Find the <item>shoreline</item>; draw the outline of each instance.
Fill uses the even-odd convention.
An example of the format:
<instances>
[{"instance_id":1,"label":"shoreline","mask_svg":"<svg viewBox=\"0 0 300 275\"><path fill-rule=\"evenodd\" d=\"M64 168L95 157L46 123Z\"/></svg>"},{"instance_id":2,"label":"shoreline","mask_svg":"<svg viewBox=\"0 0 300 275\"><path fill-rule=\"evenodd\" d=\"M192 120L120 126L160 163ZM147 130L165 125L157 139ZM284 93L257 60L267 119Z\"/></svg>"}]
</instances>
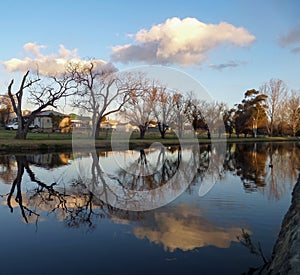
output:
<instances>
[{"instance_id":1,"label":"shoreline","mask_svg":"<svg viewBox=\"0 0 300 275\"><path fill-rule=\"evenodd\" d=\"M25 153L34 151L37 152L55 152L68 151L72 150L72 139L60 139L62 140L47 139L33 140L35 139L19 140L15 139L5 140L0 140L0 153L16 153L20 152ZM212 139L213 143L224 143L222 142L231 143L255 143L253 142L262 143L300 142L300 137L271 137L273 138L267 137L259 138L242 138L220 139ZM146 139L134 139L130 140L129 145L129 149L141 149L148 148L151 144L156 143L160 143L166 146L179 146L180 144L178 140L174 139L144 138ZM111 150L111 141L107 139L103 140L96 140L95 145L95 149L106 150ZM201 145L210 144L212 140L206 139L198 139L198 144ZM88 140L82 140L84 145L83 146L85 149L87 143L91 141ZM188 141L184 144L188 144ZM94 142L92 145L94 146Z\"/></svg>"},{"instance_id":2,"label":"shoreline","mask_svg":"<svg viewBox=\"0 0 300 275\"><path fill-rule=\"evenodd\" d=\"M299 211L300 207L300 173L298 179L295 185L292 193L292 197L291 204L282 221L281 229L279 233L275 244L273 248L272 256L271 260L267 269L267 274L300 274L300 215Z\"/></svg>"}]
</instances>

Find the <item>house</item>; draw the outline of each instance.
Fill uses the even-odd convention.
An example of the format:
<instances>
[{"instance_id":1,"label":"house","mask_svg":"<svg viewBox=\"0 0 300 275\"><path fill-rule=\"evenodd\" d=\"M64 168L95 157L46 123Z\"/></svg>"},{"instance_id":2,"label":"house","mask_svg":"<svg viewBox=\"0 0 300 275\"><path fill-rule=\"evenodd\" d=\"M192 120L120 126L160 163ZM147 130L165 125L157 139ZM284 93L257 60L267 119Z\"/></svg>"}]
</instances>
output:
<instances>
[{"instance_id":1,"label":"house","mask_svg":"<svg viewBox=\"0 0 300 275\"><path fill-rule=\"evenodd\" d=\"M69 116L53 110L45 110L38 113L35 118L33 124L35 127L40 129L44 131L57 131L57 130L61 131L66 128L70 127L69 118Z\"/></svg>"},{"instance_id":2,"label":"house","mask_svg":"<svg viewBox=\"0 0 300 275\"><path fill-rule=\"evenodd\" d=\"M35 118L33 123L35 127L43 129L52 129L53 127L52 118L49 116L42 114L38 114Z\"/></svg>"},{"instance_id":3,"label":"house","mask_svg":"<svg viewBox=\"0 0 300 275\"><path fill-rule=\"evenodd\" d=\"M85 116L74 114L76 113L71 113L70 116L70 120L72 127L73 128L80 129L84 129L84 130L92 128L91 127L91 118L89 116Z\"/></svg>"},{"instance_id":4,"label":"house","mask_svg":"<svg viewBox=\"0 0 300 275\"><path fill-rule=\"evenodd\" d=\"M45 110L36 114L34 121L30 124L30 129L35 128L41 131L53 132L52 131L70 132L71 126L71 121L70 116L53 110ZM29 117L32 111L26 110L22 112L25 122ZM15 114L10 120L12 122L17 122L18 120Z\"/></svg>"}]
</instances>

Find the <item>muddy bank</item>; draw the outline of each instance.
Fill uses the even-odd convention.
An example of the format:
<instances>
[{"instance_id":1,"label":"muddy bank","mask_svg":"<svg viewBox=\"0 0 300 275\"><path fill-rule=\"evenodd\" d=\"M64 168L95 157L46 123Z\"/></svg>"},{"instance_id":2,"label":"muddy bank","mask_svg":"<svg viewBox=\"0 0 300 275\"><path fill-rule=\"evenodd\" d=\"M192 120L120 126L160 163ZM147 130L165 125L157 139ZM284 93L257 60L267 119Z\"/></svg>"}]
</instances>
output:
<instances>
[{"instance_id":1,"label":"muddy bank","mask_svg":"<svg viewBox=\"0 0 300 275\"><path fill-rule=\"evenodd\" d=\"M293 191L292 198L292 202L290 207L283 220L280 233L273 249L272 257L271 262L268 268L268 274L300 274L300 173L298 179Z\"/></svg>"}]
</instances>

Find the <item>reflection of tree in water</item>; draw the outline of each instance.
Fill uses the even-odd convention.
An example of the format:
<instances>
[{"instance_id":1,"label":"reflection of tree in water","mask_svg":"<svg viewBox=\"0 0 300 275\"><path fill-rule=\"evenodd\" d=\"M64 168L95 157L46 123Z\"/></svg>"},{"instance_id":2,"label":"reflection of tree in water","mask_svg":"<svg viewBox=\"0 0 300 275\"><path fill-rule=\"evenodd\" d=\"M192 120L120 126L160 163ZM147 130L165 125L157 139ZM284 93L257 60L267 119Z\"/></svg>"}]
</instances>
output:
<instances>
[{"instance_id":1,"label":"reflection of tree in water","mask_svg":"<svg viewBox=\"0 0 300 275\"><path fill-rule=\"evenodd\" d=\"M267 187L269 188L268 193L270 198L278 200L285 192L293 187L293 183L296 181L298 174L300 170L300 149L299 144L295 143L285 143L287 144L279 143L270 143L268 147L268 156L269 154L268 163L268 168L269 166L267 177L269 183ZM290 186L283 183L290 182Z\"/></svg>"},{"instance_id":2,"label":"reflection of tree in water","mask_svg":"<svg viewBox=\"0 0 300 275\"><path fill-rule=\"evenodd\" d=\"M16 193L15 202L19 205L21 212L22 215L26 223L27 222L28 224L28 216L34 215L37 217L39 216L35 211L30 209L23 203L23 199L21 185L23 175L25 170L27 171L30 177L32 181L36 179L35 178L31 178L33 175L32 171L30 169L27 161L26 156L18 156L18 155L14 158L16 158L17 166L17 173L16 177L13 182L12 185L11 189L7 197L7 204L11 211L12 213L13 211L12 198L16 188Z\"/></svg>"},{"instance_id":3,"label":"reflection of tree in water","mask_svg":"<svg viewBox=\"0 0 300 275\"><path fill-rule=\"evenodd\" d=\"M223 165L224 159L224 155L223 148L224 144L220 143L217 143L212 146L212 144L203 144L199 146L199 153L197 154L193 151L195 157L199 157L197 161L196 160L190 165L196 165L197 169L197 172L193 180L188 189L190 193L194 192L192 187L196 185L200 185L199 195L203 196L212 188L216 181L220 180L224 174L224 169ZM201 188L206 191L201 195Z\"/></svg>"},{"instance_id":4,"label":"reflection of tree in water","mask_svg":"<svg viewBox=\"0 0 300 275\"><path fill-rule=\"evenodd\" d=\"M70 158L72 157L70 153L62 153L58 154L41 154L29 155L27 156L27 160L29 163L39 167L42 167L46 169L50 169L58 167L63 165L67 165Z\"/></svg>"},{"instance_id":5,"label":"reflection of tree in water","mask_svg":"<svg viewBox=\"0 0 300 275\"><path fill-rule=\"evenodd\" d=\"M292 187L285 184L287 182L294 183L300 168L300 162L299 145L296 143L290 142L292 143L260 143L228 144L224 166L225 170L235 172L242 180L245 190L251 192L258 190L268 195L270 199L279 199L286 191Z\"/></svg>"},{"instance_id":6,"label":"reflection of tree in water","mask_svg":"<svg viewBox=\"0 0 300 275\"><path fill-rule=\"evenodd\" d=\"M99 197L106 202L119 208L137 211L147 210L156 208L166 204L173 200L183 192L191 181L196 169L197 165L190 165L193 161L193 154L188 150L178 150L173 152L159 147L159 151L157 148L150 148L149 151L143 150L139 151L138 157L132 161L130 152L124 152L123 157L125 157L125 172L116 165L117 170L112 173L106 173L102 168L101 161L95 152L91 152L92 165L88 170L83 162L82 167L81 175L87 175L82 177L88 187Z\"/></svg>"},{"instance_id":7,"label":"reflection of tree in water","mask_svg":"<svg viewBox=\"0 0 300 275\"><path fill-rule=\"evenodd\" d=\"M19 155L15 156L0 156L0 163L1 167L0 176L4 183L12 183L10 191L5 197L7 204L11 211L18 206L25 221L30 222L42 219L43 213L54 213L70 227L76 227L83 225L92 228L95 220L104 217L113 218L117 220L137 220L144 216L143 212L124 211L111 206L107 203L106 196L115 196L115 200L122 199L126 202L125 198L121 198L109 188L112 181L121 185L125 192L130 191L154 189L162 185L176 173L180 161L187 162L177 182L184 182L192 172L190 167L198 167L197 174L188 191L193 192L197 190L191 187L201 182L207 172L213 158L218 157L218 149L212 150L210 145L200 146L200 156L198 161L193 153L189 160L182 160L180 149L171 152L158 151L156 162L149 162L150 156L141 150L137 163L144 167L151 164L154 168L159 167L154 174L142 177L138 172L135 165L131 166L135 174L127 174L118 170L118 177L105 177L100 165L98 155L93 153L92 177L91 181L96 185L101 185L103 197L93 194L93 189L83 180L73 180L73 185L63 188L55 182L46 183L36 177L31 168L32 162L32 157ZM259 191L273 199L278 199L292 188L300 168L299 143L284 143L252 144L228 144L224 163L222 168L211 169L215 177L221 177L225 170L237 174L242 180L245 190L250 191ZM24 173L28 175L32 183L32 188L26 191L22 190L22 180Z\"/></svg>"},{"instance_id":8,"label":"reflection of tree in water","mask_svg":"<svg viewBox=\"0 0 300 275\"><path fill-rule=\"evenodd\" d=\"M21 155L15 157L17 165L17 173L10 190L6 197L6 203L12 213L15 207L19 207L22 217L26 223L37 222L41 216L43 212L49 214L54 214L69 227L87 226L90 230L94 228L95 220L101 218L111 218L115 217L116 220L128 219L133 220L139 220L143 213L124 211L113 207L96 198L83 184L82 181L74 181L72 185L68 188L61 188L55 183L48 184L37 178L31 169L28 161L27 156ZM22 191L22 179L25 173L29 176L31 182L35 184L33 188L27 192Z\"/></svg>"},{"instance_id":9,"label":"reflection of tree in water","mask_svg":"<svg viewBox=\"0 0 300 275\"><path fill-rule=\"evenodd\" d=\"M265 180L266 178L266 171L267 151L267 147L265 143L250 143L240 144L236 144L236 149L234 155L236 162L236 173L241 179L243 183L244 187L247 191L256 191L257 187L264 187L266 184Z\"/></svg>"},{"instance_id":10,"label":"reflection of tree in water","mask_svg":"<svg viewBox=\"0 0 300 275\"><path fill-rule=\"evenodd\" d=\"M38 167L42 167L46 169L52 169L60 166L69 164L69 159L72 158L71 153L61 153L57 154L43 154L27 155L26 159L28 163ZM15 178L18 170L17 166L17 162L14 155L0 155L0 179L6 184L11 184Z\"/></svg>"},{"instance_id":11,"label":"reflection of tree in water","mask_svg":"<svg viewBox=\"0 0 300 275\"><path fill-rule=\"evenodd\" d=\"M14 158L8 155L3 155L1 156L0 157L0 180L1 180L6 184L11 184L11 183L14 179L16 177L17 171L16 162Z\"/></svg>"},{"instance_id":12,"label":"reflection of tree in water","mask_svg":"<svg viewBox=\"0 0 300 275\"><path fill-rule=\"evenodd\" d=\"M279 200L283 194L290 191L295 181L300 170L300 148L299 144L294 142L284 143L274 143L228 143L223 163L220 156L222 152L217 144L213 150L210 144L200 146L199 163L198 172L194 180L188 189L188 193L196 192L195 185L201 185L205 177L211 177L216 181L224 176L226 171L239 176L242 181L245 192L261 192L269 197L269 199ZM223 166L213 165L212 161Z\"/></svg>"},{"instance_id":13,"label":"reflection of tree in water","mask_svg":"<svg viewBox=\"0 0 300 275\"><path fill-rule=\"evenodd\" d=\"M149 161L148 155L152 152L148 152L142 149L140 151L138 159L125 168L127 170L121 169L118 173L118 177L120 182L127 188L140 191L145 190L151 190L163 185L172 178L177 171L180 163L181 157L181 148L174 149L170 149L171 153L171 157L167 148L161 147L159 151L158 155L155 161Z\"/></svg>"}]
</instances>

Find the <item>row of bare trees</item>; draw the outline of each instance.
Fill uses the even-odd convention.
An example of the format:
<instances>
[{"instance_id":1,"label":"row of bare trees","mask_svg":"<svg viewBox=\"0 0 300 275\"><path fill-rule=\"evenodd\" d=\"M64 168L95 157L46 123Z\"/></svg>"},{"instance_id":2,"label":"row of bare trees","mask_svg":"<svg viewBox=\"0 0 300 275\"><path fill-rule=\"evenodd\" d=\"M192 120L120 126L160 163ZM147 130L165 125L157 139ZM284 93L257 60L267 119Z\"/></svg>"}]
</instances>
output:
<instances>
[{"instance_id":1,"label":"row of bare trees","mask_svg":"<svg viewBox=\"0 0 300 275\"><path fill-rule=\"evenodd\" d=\"M38 74L30 74L30 70L24 74L19 87L13 91L14 79L10 82L7 93L2 98L11 102L11 108L17 116L18 126L18 130L16 136L17 139L26 139L30 125L34 120L38 113L48 107L52 107L56 108L64 100L73 106L91 117L93 127L92 136L97 137L99 133L100 123L103 118L111 114L119 111L129 99L132 93L142 92L142 79L130 74L118 74L114 68L102 65L92 60L88 62L70 62L67 66L65 72L54 76L41 76ZM25 94L26 94L28 102L35 106L30 115L25 117L23 109Z\"/></svg>"},{"instance_id":2,"label":"row of bare trees","mask_svg":"<svg viewBox=\"0 0 300 275\"><path fill-rule=\"evenodd\" d=\"M29 127L38 113L48 107L57 107L63 99L68 99L72 106L82 113L91 117L92 125L92 137L98 138L100 129L100 122L106 117L119 111L125 120L140 129L140 138L144 138L147 129L152 121L156 123L162 138L165 138L167 130L171 127L178 131L181 137L187 124L192 123L194 130L204 129L208 131L215 124L214 120L218 117L218 123L221 124L222 119L219 112L212 114L214 106L196 99L192 94L184 97L179 91L171 91L164 85L149 79L142 73L119 73L112 67L104 66L92 61L81 63L69 63L64 73L54 76L43 76L31 74L28 70L22 78L20 86L13 92L14 80L9 83L7 94L3 97L11 103L11 108L17 116L18 124L17 139L26 139ZM28 100L36 108L25 118L22 108L24 104L25 92ZM221 109L226 105L220 104L217 109ZM194 108L198 109L196 114ZM209 119L210 123L205 121Z\"/></svg>"},{"instance_id":3,"label":"row of bare trees","mask_svg":"<svg viewBox=\"0 0 300 275\"><path fill-rule=\"evenodd\" d=\"M292 90L289 90L286 85L282 80L278 79L271 79L270 81L262 85L259 91L267 96L266 103L268 107L266 111L268 118L268 122L267 126L269 135L272 136L275 134L284 135L290 134L294 136L300 129L300 93Z\"/></svg>"},{"instance_id":4,"label":"row of bare trees","mask_svg":"<svg viewBox=\"0 0 300 275\"><path fill-rule=\"evenodd\" d=\"M230 137L234 132L238 137L242 134L252 134L255 138L259 132L271 135L291 135L295 136L300 129L300 96L293 91L289 91L282 80L273 79L261 86L259 90L254 89L246 91L245 96L241 103L230 109L224 103L202 100L191 93L184 95L179 91L169 90L165 85L149 79L143 73L118 73L114 67L100 64L92 60L82 62L68 62L65 72L54 76L42 76L38 74L31 74L28 70L24 75L18 88L14 89L14 79L8 86L7 94L3 95L1 101L0 115L3 123L7 122L7 113L12 109L16 115L19 125L16 138L21 139L26 139L29 127L38 113L48 107L57 107L64 100L82 113L91 117L92 125L92 137L98 138L100 129L100 123L105 117L118 112L126 121L139 128L140 138L144 138L146 131L153 121L157 126L162 138L166 137L167 129L172 128L180 138L188 127L195 132L206 132L209 139L214 132L220 137L224 128ZM35 107L29 116L24 117L23 108L25 97Z\"/></svg>"},{"instance_id":5,"label":"row of bare trees","mask_svg":"<svg viewBox=\"0 0 300 275\"><path fill-rule=\"evenodd\" d=\"M285 83L279 79L271 79L270 81L262 85L259 90L254 89L246 91L244 98L241 103L236 104L234 108L225 111L224 120L226 131L230 137L233 132L239 137L242 133L246 136L251 133L253 137L256 137L258 133L263 134L267 134L270 136L279 135L284 136L288 135L295 136L300 132L300 94L288 89Z\"/></svg>"}]
</instances>

